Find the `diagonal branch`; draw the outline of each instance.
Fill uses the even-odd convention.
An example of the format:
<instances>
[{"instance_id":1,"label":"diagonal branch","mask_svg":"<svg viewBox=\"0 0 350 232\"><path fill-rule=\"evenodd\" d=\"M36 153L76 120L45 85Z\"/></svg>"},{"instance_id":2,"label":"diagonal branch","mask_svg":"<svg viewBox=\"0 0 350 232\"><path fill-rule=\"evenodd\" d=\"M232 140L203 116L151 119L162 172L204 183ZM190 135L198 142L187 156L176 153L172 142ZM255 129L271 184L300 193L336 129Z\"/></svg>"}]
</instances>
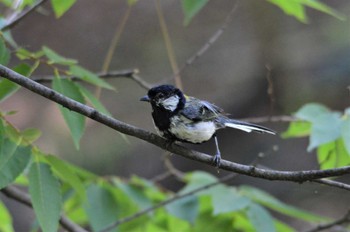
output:
<instances>
[{"instance_id":1,"label":"diagonal branch","mask_svg":"<svg viewBox=\"0 0 350 232\"><path fill-rule=\"evenodd\" d=\"M47 1L48 0L39 0L32 6L23 11L15 18L0 28L0 30L4 31L12 28L16 25L27 16L41 5Z\"/></svg>"},{"instance_id":2,"label":"diagonal branch","mask_svg":"<svg viewBox=\"0 0 350 232\"><path fill-rule=\"evenodd\" d=\"M207 154L185 148L185 147L175 144L169 145L167 140L155 134L150 132L125 123L103 114L93 108L76 101L65 96L22 75L4 66L0 65L0 76L1 76L24 87L69 109L101 123L109 127L127 135L133 136L146 141L163 149L184 157L190 159L209 165L213 165L212 156ZM222 159L220 169L245 175L270 180L279 180L299 182L300 183L306 181L323 178L350 174L350 166L324 170L287 171L268 170L254 167L255 166L244 165Z\"/></svg>"},{"instance_id":3,"label":"diagonal branch","mask_svg":"<svg viewBox=\"0 0 350 232\"><path fill-rule=\"evenodd\" d=\"M308 232L317 232L332 228L332 227L337 226L348 223L350 223L350 210L348 210L348 211L343 217L339 219L334 221L327 224L319 225L314 228L307 231Z\"/></svg>"},{"instance_id":4,"label":"diagonal branch","mask_svg":"<svg viewBox=\"0 0 350 232\"><path fill-rule=\"evenodd\" d=\"M1 188L1 192L8 197L17 201L27 206L32 208L32 205L30 197L27 193L23 192L15 187L11 186L8 186L2 189ZM89 232L73 222L68 218L66 216L62 215L59 222L60 222L61 226L70 232Z\"/></svg>"}]
</instances>

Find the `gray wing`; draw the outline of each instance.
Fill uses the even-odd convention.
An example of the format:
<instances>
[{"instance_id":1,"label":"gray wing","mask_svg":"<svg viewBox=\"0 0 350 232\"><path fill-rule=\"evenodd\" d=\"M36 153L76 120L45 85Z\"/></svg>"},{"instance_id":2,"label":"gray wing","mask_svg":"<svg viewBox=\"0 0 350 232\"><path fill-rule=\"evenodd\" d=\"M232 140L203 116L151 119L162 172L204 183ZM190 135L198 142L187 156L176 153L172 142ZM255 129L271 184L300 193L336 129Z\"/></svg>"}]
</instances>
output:
<instances>
[{"instance_id":1,"label":"gray wing","mask_svg":"<svg viewBox=\"0 0 350 232\"><path fill-rule=\"evenodd\" d=\"M184 108L180 113L187 118L194 121L206 121L214 119L218 117L218 115L223 114L223 110L215 105L206 101L201 100L191 97L187 97L186 99L186 103Z\"/></svg>"}]
</instances>

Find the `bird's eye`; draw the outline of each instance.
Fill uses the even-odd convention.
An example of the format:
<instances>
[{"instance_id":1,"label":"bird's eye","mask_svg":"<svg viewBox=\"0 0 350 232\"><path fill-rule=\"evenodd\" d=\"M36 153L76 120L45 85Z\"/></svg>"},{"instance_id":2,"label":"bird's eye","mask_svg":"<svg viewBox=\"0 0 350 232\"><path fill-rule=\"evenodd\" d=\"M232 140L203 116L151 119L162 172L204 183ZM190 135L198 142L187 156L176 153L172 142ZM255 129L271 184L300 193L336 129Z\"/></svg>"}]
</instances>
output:
<instances>
[{"instance_id":1,"label":"bird's eye","mask_svg":"<svg viewBox=\"0 0 350 232\"><path fill-rule=\"evenodd\" d=\"M160 92L160 93L157 94L157 98L163 98L164 96L164 94Z\"/></svg>"}]
</instances>

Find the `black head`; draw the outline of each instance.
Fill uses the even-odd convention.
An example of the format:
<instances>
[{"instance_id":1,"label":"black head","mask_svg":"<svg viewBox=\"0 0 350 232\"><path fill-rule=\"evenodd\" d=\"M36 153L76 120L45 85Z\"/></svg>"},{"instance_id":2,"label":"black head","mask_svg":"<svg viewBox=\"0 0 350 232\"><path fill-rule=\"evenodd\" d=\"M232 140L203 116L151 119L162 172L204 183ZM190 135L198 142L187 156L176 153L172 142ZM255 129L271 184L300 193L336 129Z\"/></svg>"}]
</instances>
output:
<instances>
[{"instance_id":1,"label":"black head","mask_svg":"<svg viewBox=\"0 0 350 232\"><path fill-rule=\"evenodd\" d=\"M186 100L182 92L177 88L171 85L161 85L153 88L148 91L148 94L140 99L142 101L146 101L151 103L152 107L157 109L174 112L183 109L184 106L186 102Z\"/></svg>"}]
</instances>

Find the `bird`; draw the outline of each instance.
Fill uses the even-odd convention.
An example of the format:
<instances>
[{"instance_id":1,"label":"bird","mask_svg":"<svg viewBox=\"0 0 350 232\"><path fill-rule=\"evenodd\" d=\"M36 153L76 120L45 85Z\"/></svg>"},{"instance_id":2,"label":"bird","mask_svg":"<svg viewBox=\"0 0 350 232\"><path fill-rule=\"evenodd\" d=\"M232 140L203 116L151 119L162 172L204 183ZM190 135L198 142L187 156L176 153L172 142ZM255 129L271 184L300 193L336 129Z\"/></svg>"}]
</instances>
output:
<instances>
[{"instance_id":1,"label":"bird","mask_svg":"<svg viewBox=\"0 0 350 232\"><path fill-rule=\"evenodd\" d=\"M275 135L276 132L268 128L258 125L242 121L229 118L223 109L207 101L198 99L184 94L181 90L171 85L160 85L149 89L147 95L143 96L140 100L141 101L149 102L152 107L152 116L154 125L157 132L161 137L168 139L170 143L177 141L195 144L200 144L208 141L212 138L214 138L216 147L216 152L213 158L213 164L219 168L221 160L221 155L216 132L221 129L226 128L232 128L248 132L255 132L266 133Z\"/></svg>"}]
</instances>

